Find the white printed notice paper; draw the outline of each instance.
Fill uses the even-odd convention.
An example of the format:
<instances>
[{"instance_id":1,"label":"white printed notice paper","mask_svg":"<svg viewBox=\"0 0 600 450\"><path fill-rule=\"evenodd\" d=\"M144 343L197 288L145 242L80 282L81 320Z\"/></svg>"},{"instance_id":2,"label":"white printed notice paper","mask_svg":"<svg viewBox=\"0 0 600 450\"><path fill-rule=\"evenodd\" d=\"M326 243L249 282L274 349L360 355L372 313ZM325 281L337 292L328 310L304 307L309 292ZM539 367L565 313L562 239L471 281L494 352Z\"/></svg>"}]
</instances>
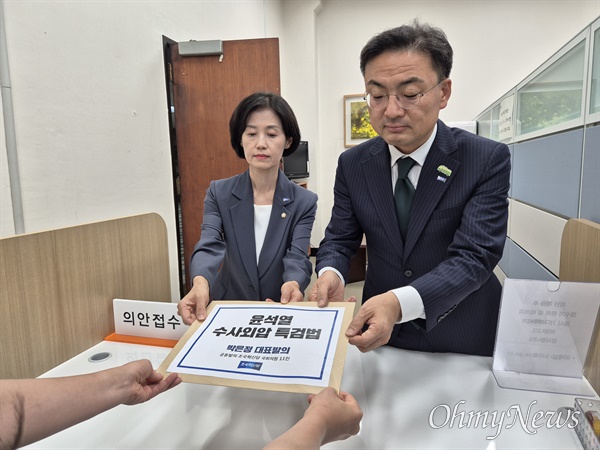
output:
<instances>
[{"instance_id":1,"label":"white printed notice paper","mask_svg":"<svg viewBox=\"0 0 600 450\"><path fill-rule=\"evenodd\" d=\"M158 369L163 374L177 372L185 382L288 392L316 393L329 386L340 389L342 375L348 343L345 332L352 319L355 303L341 302L331 303L325 308L318 308L316 303L308 302L282 304L250 301L216 301L209 304L207 320L201 322L197 321L191 326Z\"/></svg>"},{"instance_id":2,"label":"white printed notice paper","mask_svg":"<svg viewBox=\"0 0 600 450\"><path fill-rule=\"evenodd\" d=\"M493 373L499 385L504 388L531 390L589 396L596 394L583 376L583 371L599 309L600 283L562 282L531 280L518 280L506 278L504 283L496 342L493 361Z\"/></svg>"}]
</instances>

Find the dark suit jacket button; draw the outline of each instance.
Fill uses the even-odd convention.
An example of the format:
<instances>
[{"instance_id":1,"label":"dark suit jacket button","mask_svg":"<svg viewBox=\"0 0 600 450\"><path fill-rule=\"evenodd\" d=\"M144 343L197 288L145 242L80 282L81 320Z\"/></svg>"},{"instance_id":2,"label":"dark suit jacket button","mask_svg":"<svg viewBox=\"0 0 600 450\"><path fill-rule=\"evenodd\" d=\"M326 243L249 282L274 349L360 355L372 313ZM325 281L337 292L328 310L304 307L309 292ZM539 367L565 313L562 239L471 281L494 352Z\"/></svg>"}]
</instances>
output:
<instances>
[{"instance_id":1,"label":"dark suit jacket button","mask_svg":"<svg viewBox=\"0 0 600 450\"><path fill-rule=\"evenodd\" d=\"M405 276L405 277L409 278L413 276L413 272L410 270L405 270L404 274Z\"/></svg>"}]
</instances>

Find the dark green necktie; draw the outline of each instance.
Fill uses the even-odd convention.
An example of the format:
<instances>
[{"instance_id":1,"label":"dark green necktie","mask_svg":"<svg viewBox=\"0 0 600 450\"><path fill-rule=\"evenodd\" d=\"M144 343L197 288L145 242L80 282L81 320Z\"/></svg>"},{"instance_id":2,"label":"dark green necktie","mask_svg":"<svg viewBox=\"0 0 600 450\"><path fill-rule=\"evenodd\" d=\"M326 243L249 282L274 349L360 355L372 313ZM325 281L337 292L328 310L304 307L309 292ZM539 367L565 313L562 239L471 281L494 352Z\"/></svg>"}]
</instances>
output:
<instances>
[{"instance_id":1,"label":"dark green necktie","mask_svg":"<svg viewBox=\"0 0 600 450\"><path fill-rule=\"evenodd\" d=\"M398 179L395 186L394 193L396 208L396 212L401 234L404 241L407 229L409 220L411 206L415 191L415 188L407 177L408 173L416 162L411 157L406 157L397 160L398 172Z\"/></svg>"}]
</instances>

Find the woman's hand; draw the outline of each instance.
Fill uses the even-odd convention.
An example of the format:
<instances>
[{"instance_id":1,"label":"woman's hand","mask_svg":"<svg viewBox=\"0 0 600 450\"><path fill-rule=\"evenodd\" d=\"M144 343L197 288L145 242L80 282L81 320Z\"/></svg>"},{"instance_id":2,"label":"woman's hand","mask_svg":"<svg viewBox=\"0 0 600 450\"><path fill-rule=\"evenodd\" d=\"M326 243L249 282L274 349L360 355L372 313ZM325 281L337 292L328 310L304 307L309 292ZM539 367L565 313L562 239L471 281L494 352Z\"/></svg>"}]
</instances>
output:
<instances>
[{"instance_id":1,"label":"woman's hand","mask_svg":"<svg viewBox=\"0 0 600 450\"><path fill-rule=\"evenodd\" d=\"M300 289L299 283L296 281L288 281L282 285L281 290L281 303L286 304L290 302L300 302L304 301L304 297Z\"/></svg>"},{"instance_id":2,"label":"woman's hand","mask_svg":"<svg viewBox=\"0 0 600 450\"><path fill-rule=\"evenodd\" d=\"M303 420L313 420L319 423L324 427L321 445L338 440L343 440L353 435L357 434L360 429L360 422L363 415L362 411L354 397L348 393L344 392L337 394L333 388L328 387L316 395L310 395L308 399L310 405L306 411Z\"/></svg>"},{"instance_id":3,"label":"woman's hand","mask_svg":"<svg viewBox=\"0 0 600 450\"><path fill-rule=\"evenodd\" d=\"M323 445L338 440L342 440L358 433L360 429L360 423L363 413L353 396L344 392L337 394L333 388L327 387L318 394L309 396L308 400L310 405L302 418L289 430L267 445L264 449L280 449L297 450L318 449Z\"/></svg>"},{"instance_id":4,"label":"woman's hand","mask_svg":"<svg viewBox=\"0 0 600 450\"><path fill-rule=\"evenodd\" d=\"M210 301L210 290L208 281L203 276L198 276L193 279L193 285L191 290L183 299L179 301L177 308L179 314L186 325L191 325L196 319L202 321L206 319L206 309Z\"/></svg>"}]
</instances>

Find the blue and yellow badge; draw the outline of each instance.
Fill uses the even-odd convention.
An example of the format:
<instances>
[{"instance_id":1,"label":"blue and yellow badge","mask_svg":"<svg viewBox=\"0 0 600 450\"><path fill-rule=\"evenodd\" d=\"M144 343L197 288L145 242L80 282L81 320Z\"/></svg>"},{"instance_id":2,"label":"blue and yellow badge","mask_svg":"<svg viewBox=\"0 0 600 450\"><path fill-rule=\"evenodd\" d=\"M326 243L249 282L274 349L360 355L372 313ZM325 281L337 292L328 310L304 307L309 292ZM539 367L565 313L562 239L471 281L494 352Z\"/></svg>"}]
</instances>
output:
<instances>
[{"instance_id":1,"label":"blue and yellow badge","mask_svg":"<svg viewBox=\"0 0 600 450\"><path fill-rule=\"evenodd\" d=\"M439 167L438 165L437 171L448 177L452 174L452 172L448 167L444 165L440 165Z\"/></svg>"}]
</instances>

